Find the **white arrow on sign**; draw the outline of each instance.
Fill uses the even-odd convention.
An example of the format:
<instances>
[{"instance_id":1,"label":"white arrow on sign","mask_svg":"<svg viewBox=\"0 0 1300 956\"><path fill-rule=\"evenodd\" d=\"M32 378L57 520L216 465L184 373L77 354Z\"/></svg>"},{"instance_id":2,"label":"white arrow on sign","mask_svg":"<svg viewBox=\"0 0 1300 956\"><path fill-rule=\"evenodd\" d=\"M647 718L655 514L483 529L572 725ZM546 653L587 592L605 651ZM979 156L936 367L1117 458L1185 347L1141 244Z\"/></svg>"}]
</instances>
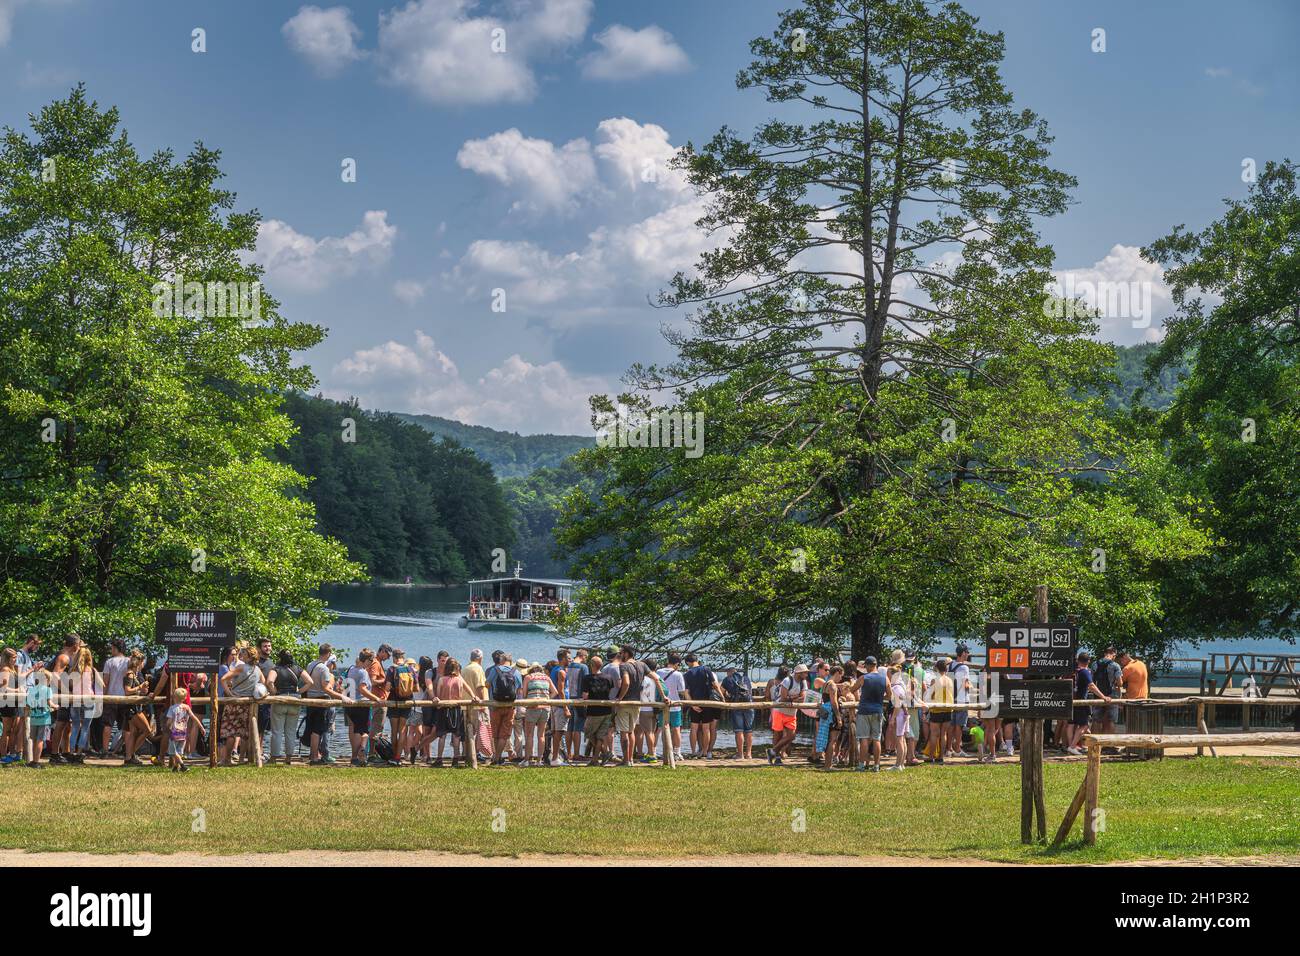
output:
<instances>
[{"instance_id":1,"label":"white arrow on sign","mask_svg":"<svg viewBox=\"0 0 1300 956\"><path fill-rule=\"evenodd\" d=\"M990 638L993 644L1006 644L1009 638L1006 631L995 631Z\"/></svg>"}]
</instances>

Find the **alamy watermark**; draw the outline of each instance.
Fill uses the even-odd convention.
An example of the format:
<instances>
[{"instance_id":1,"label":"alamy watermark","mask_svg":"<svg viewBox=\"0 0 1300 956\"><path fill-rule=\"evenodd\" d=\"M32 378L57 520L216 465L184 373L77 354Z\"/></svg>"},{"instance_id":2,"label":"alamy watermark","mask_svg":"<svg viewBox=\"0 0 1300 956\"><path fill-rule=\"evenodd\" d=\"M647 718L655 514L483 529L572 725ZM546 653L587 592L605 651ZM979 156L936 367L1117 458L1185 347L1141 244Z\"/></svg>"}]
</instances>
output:
<instances>
[{"instance_id":1,"label":"alamy watermark","mask_svg":"<svg viewBox=\"0 0 1300 956\"><path fill-rule=\"evenodd\" d=\"M1107 280L1078 279L1070 272L1048 284L1048 297L1044 303L1044 313L1050 318L1083 317L1098 313L1107 319L1126 318L1132 320L1133 328L1149 328L1152 321L1152 283L1148 281L1119 282Z\"/></svg>"},{"instance_id":2,"label":"alamy watermark","mask_svg":"<svg viewBox=\"0 0 1300 956\"><path fill-rule=\"evenodd\" d=\"M239 317L247 329L261 323L261 282L186 281L183 274L177 274L171 282L160 281L153 284L151 291L153 298L153 312L159 318L184 316L213 318Z\"/></svg>"},{"instance_id":3,"label":"alamy watermark","mask_svg":"<svg viewBox=\"0 0 1300 956\"><path fill-rule=\"evenodd\" d=\"M704 449L704 413L663 410L647 413L633 412L621 406L616 412L597 413L596 419L597 446L625 448L684 448L686 458L694 459L702 456Z\"/></svg>"}]
</instances>

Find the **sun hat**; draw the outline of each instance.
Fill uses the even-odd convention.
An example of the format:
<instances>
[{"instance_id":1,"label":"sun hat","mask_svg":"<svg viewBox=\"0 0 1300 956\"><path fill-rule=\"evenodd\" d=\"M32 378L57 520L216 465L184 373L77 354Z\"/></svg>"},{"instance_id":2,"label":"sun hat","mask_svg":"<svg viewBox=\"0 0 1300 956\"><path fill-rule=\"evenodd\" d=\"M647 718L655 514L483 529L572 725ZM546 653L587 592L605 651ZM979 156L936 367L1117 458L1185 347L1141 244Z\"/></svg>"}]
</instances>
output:
<instances>
[{"instance_id":1,"label":"sun hat","mask_svg":"<svg viewBox=\"0 0 1300 956\"><path fill-rule=\"evenodd\" d=\"M891 654L889 661L891 666L896 666L902 664L904 661L906 656L904 651L900 649L896 649Z\"/></svg>"},{"instance_id":2,"label":"sun hat","mask_svg":"<svg viewBox=\"0 0 1300 956\"><path fill-rule=\"evenodd\" d=\"M796 665L793 672L794 674L807 673L809 672L809 667L805 664L800 664Z\"/></svg>"}]
</instances>

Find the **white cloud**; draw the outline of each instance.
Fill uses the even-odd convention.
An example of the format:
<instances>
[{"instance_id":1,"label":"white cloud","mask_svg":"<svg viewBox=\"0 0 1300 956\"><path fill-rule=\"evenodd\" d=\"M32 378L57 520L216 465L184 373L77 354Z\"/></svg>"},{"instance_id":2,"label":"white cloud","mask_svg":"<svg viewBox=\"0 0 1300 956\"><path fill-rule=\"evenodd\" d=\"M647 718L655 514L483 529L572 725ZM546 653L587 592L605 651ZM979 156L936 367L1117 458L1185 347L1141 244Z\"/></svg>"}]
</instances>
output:
<instances>
[{"instance_id":1,"label":"white cloud","mask_svg":"<svg viewBox=\"0 0 1300 956\"><path fill-rule=\"evenodd\" d=\"M1172 298L1161 267L1144 259L1138 247L1115 244L1106 255L1091 266L1055 271L1057 291L1083 299L1087 305L1100 311L1098 339L1123 345L1159 340L1162 336L1162 322L1172 311Z\"/></svg>"},{"instance_id":2,"label":"white cloud","mask_svg":"<svg viewBox=\"0 0 1300 956\"><path fill-rule=\"evenodd\" d=\"M477 0L414 0L379 17L378 56L385 81L407 89L429 102L441 105L456 105L529 101L536 95L537 83L530 60L545 56L582 39L590 20L593 0L514 0L506 6L506 16L476 16Z\"/></svg>"},{"instance_id":3,"label":"white cloud","mask_svg":"<svg viewBox=\"0 0 1300 956\"><path fill-rule=\"evenodd\" d=\"M0 46L5 46L12 35L12 25L18 7L22 4L23 0L0 0Z\"/></svg>"},{"instance_id":4,"label":"white cloud","mask_svg":"<svg viewBox=\"0 0 1300 956\"><path fill-rule=\"evenodd\" d=\"M323 9L314 5L305 5L299 9L296 15L283 24L281 31L291 48L309 62L322 75L335 75L349 64L363 57L365 53L356 45L362 33L352 20L351 10L341 5Z\"/></svg>"},{"instance_id":5,"label":"white cloud","mask_svg":"<svg viewBox=\"0 0 1300 956\"><path fill-rule=\"evenodd\" d=\"M458 152L457 161L461 167L492 178L509 187L516 187L524 194L524 204L533 208L562 211L572 208L577 198L592 187L596 179L596 170L589 143L584 139L575 139L557 149L550 141L525 137L518 129L512 128L485 138L467 141Z\"/></svg>"},{"instance_id":6,"label":"white cloud","mask_svg":"<svg viewBox=\"0 0 1300 956\"><path fill-rule=\"evenodd\" d=\"M583 72L588 78L610 80L630 80L657 73L682 72L690 67L689 58L668 32L655 25L636 30L616 23L595 36L594 40L602 48L583 59Z\"/></svg>"},{"instance_id":7,"label":"white cloud","mask_svg":"<svg viewBox=\"0 0 1300 956\"><path fill-rule=\"evenodd\" d=\"M360 227L344 236L317 239L299 232L281 220L268 220L261 224L253 259L266 267L268 283L273 287L278 284L297 292L318 292L340 279L345 279L364 269L373 268L388 260L397 232L396 228L388 223L386 210L365 212Z\"/></svg>"},{"instance_id":8,"label":"white cloud","mask_svg":"<svg viewBox=\"0 0 1300 956\"><path fill-rule=\"evenodd\" d=\"M415 280L403 279L395 282L392 288L393 294L406 305L411 306L415 304L423 298L427 291L426 283Z\"/></svg>"},{"instance_id":9,"label":"white cloud","mask_svg":"<svg viewBox=\"0 0 1300 956\"><path fill-rule=\"evenodd\" d=\"M439 415L467 423L526 432L559 430L582 434L590 431L588 396L610 390L607 382L599 378L572 375L560 362L531 363L515 353L477 379L464 377L456 365L425 332L416 329L414 346L391 340L354 353L334 366L332 378L343 386L326 388L326 394L339 399L355 395L365 407Z\"/></svg>"},{"instance_id":10,"label":"white cloud","mask_svg":"<svg viewBox=\"0 0 1300 956\"><path fill-rule=\"evenodd\" d=\"M594 149L595 155L611 167L620 183L633 191L649 186L673 193L685 193L689 189L684 173L668 165L676 151L665 128L651 123L641 124L627 117L604 119L598 126L598 143Z\"/></svg>"},{"instance_id":11,"label":"white cloud","mask_svg":"<svg viewBox=\"0 0 1300 956\"><path fill-rule=\"evenodd\" d=\"M63 67L51 66L42 67L34 65L31 61L26 61L19 82L23 88L36 89L55 87L71 87L76 81L76 74L71 70Z\"/></svg>"},{"instance_id":12,"label":"white cloud","mask_svg":"<svg viewBox=\"0 0 1300 956\"><path fill-rule=\"evenodd\" d=\"M618 313L645 315L646 299L666 285L676 271L693 269L702 251L716 247L721 238L704 235L695 225L705 208L680 172L667 166L675 150L665 129L619 116L600 122L591 155L597 160L598 180L570 193L556 186L546 193L559 202L583 195L583 209L599 218L580 247L556 253L525 239L482 238L471 242L455 267L443 276L444 282L467 301L484 301L497 286L506 290L507 308L546 313L538 316L553 327L611 320ZM495 169L485 160L465 165L493 178L535 203L541 186L562 175L557 150L545 141L529 140L528 157L547 159L527 164L547 169L548 179ZM592 176L586 161L586 140L576 140L564 147L585 178ZM515 131L507 131L507 135L514 144L523 138Z\"/></svg>"}]
</instances>

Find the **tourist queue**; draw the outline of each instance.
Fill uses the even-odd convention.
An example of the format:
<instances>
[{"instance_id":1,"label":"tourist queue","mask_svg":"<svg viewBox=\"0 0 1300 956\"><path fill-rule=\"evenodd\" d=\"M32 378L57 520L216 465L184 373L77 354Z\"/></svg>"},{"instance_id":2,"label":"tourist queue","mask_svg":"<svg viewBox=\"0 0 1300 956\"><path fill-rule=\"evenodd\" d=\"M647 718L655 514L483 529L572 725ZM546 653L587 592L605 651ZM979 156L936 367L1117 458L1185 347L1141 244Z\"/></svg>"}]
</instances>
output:
<instances>
[{"instance_id":1,"label":"tourist queue","mask_svg":"<svg viewBox=\"0 0 1300 956\"><path fill-rule=\"evenodd\" d=\"M751 760L758 712L772 732L765 759L774 766L791 762L800 711L816 721L806 760L826 770L842 767L876 772L888 756L891 770L968 755L984 763L1015 754L1017 722L960 707L979 699L966 645L924 667L914 651L895 650L883 666L876 659L783 666L766 686L757 688L743 668L711 669L694 654L667 654L661 662L625 646L605 657L564 649L544 665L495 650L487 667L478 648L464 665L445 651L415 660L386 644L360 651L351 665L343 666L328 643L319 646L317 658L305 669L266 642L232 647L217 676L218 716L215 745L220 763L306 760L312 765L416 764L461 766L473 749L477 762L529 766L654 764L669 747L675 760L713 760L720 723L735 739L725 758ZM209 685L205 674L173 673L115 639L101 668L75 633L51 656L40 654L40 639L31 635L19 649L0 648L0 765L79 764L88 758L121 758L125 765L166 764L179 773L214 747L207 725ZM1096 699L1097 705L1080 707L1047 738L1064 752L1076 754L1088 729L1109 734L1119 720L1119 701L1148 697L1146 664L1111 647L1095 662L1080 653L1074 681L1076 699ZM348 742L347 754L330 754L341 709ZM426 706L438 702L474 700L516 705L472 708ZM566 700L563 706L522 706L528 700ZM148 697L159 703L116 703L115 697ZM771 700L771 710L744 707L756 700ZM664 727L664 701L673 702ZM641 706L612 706L612 701L635 702Z\"/></svg>"}]
</instances>

